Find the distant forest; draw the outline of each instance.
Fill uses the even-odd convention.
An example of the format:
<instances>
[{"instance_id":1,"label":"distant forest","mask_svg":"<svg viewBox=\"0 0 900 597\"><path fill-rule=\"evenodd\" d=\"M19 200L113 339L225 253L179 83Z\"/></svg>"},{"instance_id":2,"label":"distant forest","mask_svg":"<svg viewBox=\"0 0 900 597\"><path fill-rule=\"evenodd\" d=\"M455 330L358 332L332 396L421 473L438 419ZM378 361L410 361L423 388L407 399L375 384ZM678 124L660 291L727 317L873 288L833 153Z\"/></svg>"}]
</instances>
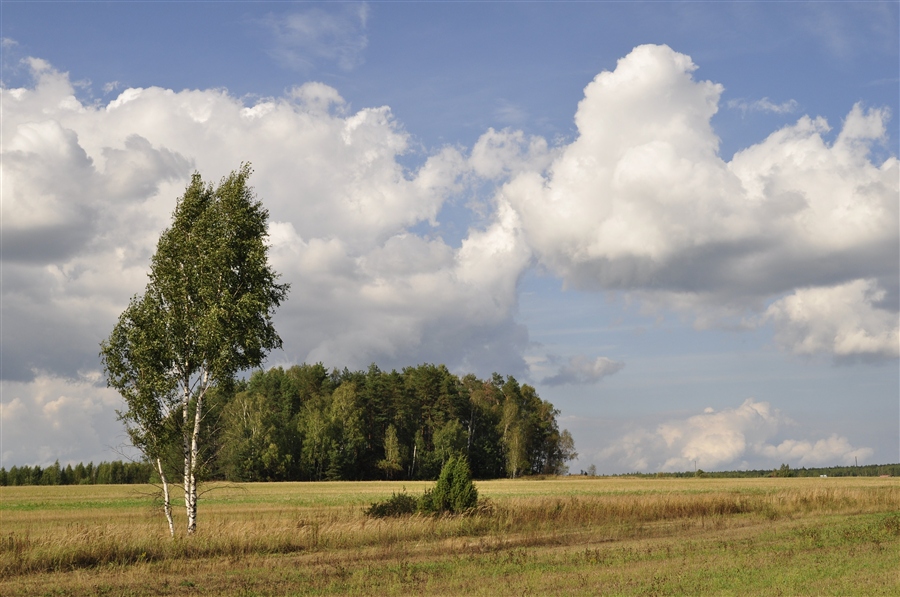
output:
<instances>
[{"instance_id":1,"label":"distant forest","mask_svg":"<svg viewBox=\"0 0 900 597\"><path fill-rule=\"evenodd\" d=\"M373 364L367 371L328 370L321 364L302 364L285 370L280 367L254 373L249 380L240 380L230 392L215 388L208 396L208 451L204 455L204 479L242 482L275 481L408 479L435 480L445 462L454 456L466 456L475 479L567 474L567 462L577 456L571 434L557 427L558 412L550 402L541 399L533 387L497 374L484 381L471 374L460 378L445 367L426 364L386 373ZM149 463L116 461L84 464L0 468L0 485L140 484L153 481L156 474ZM900 464L825 467L793 469L787 463L774 470L629 474L645 477L881 476L900 476ZM177 445L169 455L176 471L182 455Z\"/></svg>"},{"instance_id":2,"label":"distant forest","mask_svg":"<svg viewBox=\"0 0 900 597\"><path fill-rule=\"evenodd\" d=\"M792 468L786 464L782 464L779 468L771 469L742 470L734 471L704 471L643 473L637 472L610 476L619 477L664 478L668 477L675 478L697 477L718 478L746 478L769 477L818 477L824 475L831 477L857 477L900 476L900 464L876 464L856 466L840 466L805 468ZM582 475L588 475L586 471L581 471Z\"/></svg>"},{"instance_id":3,"label":"distant forest","mask_svg":"<svg viewBox=\"0 0 900 597\"><path fill-rule=\"evenodd\" d=\"M58 462L45 468L38 466L13 467L8 471L4 468L0 468L0 486L33 485L121 484L142 484L155 480L153 467L148 463L114 462L103 462L96 466L92 463L61 467ZM900 476L900 464L885 464L881 465L845 466L791 469L787 474L781 469L767 469L740 471L645 473L632 473L621 475L600 475L606 477L676 478L695 477L730 478L777 477L781 476L802 477L817 477L824 475L831 477L874 477L886 475L894 477ZM586 471L581 471L581 475L587 475Z\"/></svg>"},{"instance_id":4,"label":"distant forest","mask_svg":"<svg viewBox=\"0 0 900 597\"><path fill-rule=\"evenodd\" d=\"M539 397L534 387L497 374L484 381L471 374L460 378L445 367L428 364L386 372L373 365L366 371L328 370L321 364L302 364L285 370L279 367L256 373L227 392L217 388L208 395L207 434L203 471L205 479L236 481L306 481L313 480L436 479L443 464L453 456L466 456L474 478L494 478L541 474L566 474L566 462L577 456L571 435L557 426L558 412L551 403ZM107 483L147 483L154 475L151 464L116 462L62 467L57 463L44 469L26 466L0 470L0 485ZM177 445L169 456L174 464L183 457Z\"/></svg>"}]
</instances>

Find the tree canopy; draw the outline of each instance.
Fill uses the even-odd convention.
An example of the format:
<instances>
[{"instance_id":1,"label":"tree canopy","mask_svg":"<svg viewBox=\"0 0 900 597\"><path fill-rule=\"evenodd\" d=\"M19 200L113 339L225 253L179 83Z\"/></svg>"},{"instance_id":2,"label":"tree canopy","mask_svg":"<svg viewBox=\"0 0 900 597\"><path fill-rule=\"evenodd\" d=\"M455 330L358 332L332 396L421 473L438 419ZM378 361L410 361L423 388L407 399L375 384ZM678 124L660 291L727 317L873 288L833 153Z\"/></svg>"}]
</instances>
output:
<instances>
[{"instance_id":1,"label":"tree canopy","mask_svg":"<svg viewBox=\"0 0 900 597\"><path fill-rule=\"evenodd\" d=\"M144 294L133 297L108 339L101 344L101 356L109 384L121 393L128 408L119 413L135 446L155 463L163 484L169 520L167 479L179 475L171 460L174 445L180 442L182 466L180 472L184 488L189 534L196 529L198 475L203 474L204 400L212 386L228 391L239 371L260 366L267 352L282 345L271 320L275 309L286 297L289 285L277 283L278 274L268 265L266 240L268 213L246 183L252 171L249 164L244 164L214 187L195 173L173 212L172 225L162 233L151 263L149 278Z\"/></svg>"},{"instance_id":2,"label":"tree canopy","mask_svg":"<svg viewBox=\"0 0 900 597\"><path fill-rule=\"evenodd\" d=\"M454 458L465 457L476 479L536 474L560 474L566 471L565 463L577 456L570 433L557 427L558 411L529 385L520 385L515 378L496 375L485 381L473 375L457 376L442 365L427 364L386 372L373 365L367 371L331 370L320 363L258 371L235 387L233 396L218 395L222 444L214 465L218 477L236 481L405 479L436 479L444 464Z\"/></svg>"}]
</instances>

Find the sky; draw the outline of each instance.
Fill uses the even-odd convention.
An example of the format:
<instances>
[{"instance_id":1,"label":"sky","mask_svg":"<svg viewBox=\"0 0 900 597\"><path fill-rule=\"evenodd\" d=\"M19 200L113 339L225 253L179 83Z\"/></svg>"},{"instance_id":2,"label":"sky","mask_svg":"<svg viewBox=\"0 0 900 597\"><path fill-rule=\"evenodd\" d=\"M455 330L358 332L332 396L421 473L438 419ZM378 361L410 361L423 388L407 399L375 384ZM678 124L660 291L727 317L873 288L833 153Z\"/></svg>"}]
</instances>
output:
<instances>
[{"instance_id":1,"label":"sky","mask_svg":"<svg viewBox=\"0 0 900 597\"><path fill-rule=\"evenodd\" d=\"M897 2L368 2L5 2L0 3L0 206L0 342L0 466L93 462L130 456L116 412L123 402L105 383L97 352L131 296L144 291L150 258L193 171L214 182L248 160L254 167L251 183L270 214L270 261L292 290L274 318L285 347L270 354L265 367L318 362L341 370L443 363L456 373L512 375L558 407L560 427L572 431L579 457L569 465L574 473L594 465L599 473L755 469L900 462L900 134L900 20Z\"/></svg>"}]
</instances>

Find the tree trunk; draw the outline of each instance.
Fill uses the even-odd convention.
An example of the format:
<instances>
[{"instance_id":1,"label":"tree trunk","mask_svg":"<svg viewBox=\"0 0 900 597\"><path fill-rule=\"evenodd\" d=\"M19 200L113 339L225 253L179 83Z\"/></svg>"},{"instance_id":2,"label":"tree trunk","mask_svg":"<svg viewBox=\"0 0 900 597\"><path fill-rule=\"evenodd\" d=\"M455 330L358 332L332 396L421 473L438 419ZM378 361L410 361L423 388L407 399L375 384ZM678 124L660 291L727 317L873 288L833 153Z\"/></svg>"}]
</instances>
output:
<instances>
[{"instance_id":1,"label":"tree trunk","mask_svg":"<svg viewBox=\"0 0 900 597\"><path fill-rule=\"evenodd\" d=\"M191 436L187 428L187 424L189 412L190 390L189 382L185 382L182 408L183 416L182 430L183 450L184 466L183 477L184 501L188 523L188 534L192 533L191 522L193 520L192 513L193 509L191 499L191 480L193 468L191 458L192 454L191 449Z\"/></svg>"},{"instance_id":2,"label":"tree trunk","mask_svg":"<svg viewBox=\"0 0 900 597\"><path fill-rule=\"evenodd\" d=\"M475 409L473 403L470 410L470 417L468 427L468 432L466 452L468 458L471 464L471 448L473 441L474 424L475 416Z\"/></svg>"},{"instance_id":3,"label":"tree trunk","mask_svg":"<svg viewBox=\"0 0 900 597\"><path fill-rule=\"evenodd\" d=\"M205 386L205 379L203 386L198 394L195 412L193 431L191 437L190 462L190 495L189 493L190 504L188 512L188 534L193 534L196 529L197 507L197 496L196 471L199 458L199 438L202 415L203 397Z\"/></svg>"},{"instance_id":4,"label":"tree trunk","mask_svg":"<svg viewBox=\"0 0 900 597\"><path fill-rule=\"evenodd\" d=\"M165 515L168 523L170 534L173 538L175 534L169 490L167 479L164 473L160 458L156 458L156 462L162 485L164 502L163 506Z\"/></svg>"}]
</instances>

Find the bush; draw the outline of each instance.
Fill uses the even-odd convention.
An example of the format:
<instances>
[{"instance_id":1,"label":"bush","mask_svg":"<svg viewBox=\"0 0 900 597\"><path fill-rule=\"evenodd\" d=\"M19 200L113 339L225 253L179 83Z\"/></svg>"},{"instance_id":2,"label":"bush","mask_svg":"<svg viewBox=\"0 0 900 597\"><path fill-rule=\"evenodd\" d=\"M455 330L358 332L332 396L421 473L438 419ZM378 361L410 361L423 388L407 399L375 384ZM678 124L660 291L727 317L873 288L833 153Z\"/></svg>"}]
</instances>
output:
<instances>
[{"instance_id":1,"label":"bush","mask_svg":"<svg viewBox=\"0 0 900 597\"><path fill-rule=\"evenodd\" d=\"M443 467L436 485L433 489L427 489L418 500L404 492L394 493L387 500L372 503L365 512L366 516L380 518L408 515L416 512L431 513L460 513L472 510L478 504L478 493L472 481L468 462L463 458L451 458Z\"/></svg>"},{"instance_id":2,"label":"bush","mask_svg":"<svg viewBox=\"0 0 900 597\"><path fill-rule=\"evenodd\" d=\"M391 497L386 500L379 502L374 502L365 512L366 516L380 518L401 516L416 513L418 505L417 500L412 496L404 492L398 493L393 493Z\"/></svg>"},{"instance_id":3,"label":"bush","mask_svg":"<svg viewBox=\"0 0 900 597\"><path fill-rule=\"evenodd\" d=\"M473 508L477 505L478 497L477 491L472 481L468 462L463 458L449 458L443 467L436 485L432 491L427 491L420 501L420 510L438 513L460 513Z\"/></svg>"}]
</instances>

